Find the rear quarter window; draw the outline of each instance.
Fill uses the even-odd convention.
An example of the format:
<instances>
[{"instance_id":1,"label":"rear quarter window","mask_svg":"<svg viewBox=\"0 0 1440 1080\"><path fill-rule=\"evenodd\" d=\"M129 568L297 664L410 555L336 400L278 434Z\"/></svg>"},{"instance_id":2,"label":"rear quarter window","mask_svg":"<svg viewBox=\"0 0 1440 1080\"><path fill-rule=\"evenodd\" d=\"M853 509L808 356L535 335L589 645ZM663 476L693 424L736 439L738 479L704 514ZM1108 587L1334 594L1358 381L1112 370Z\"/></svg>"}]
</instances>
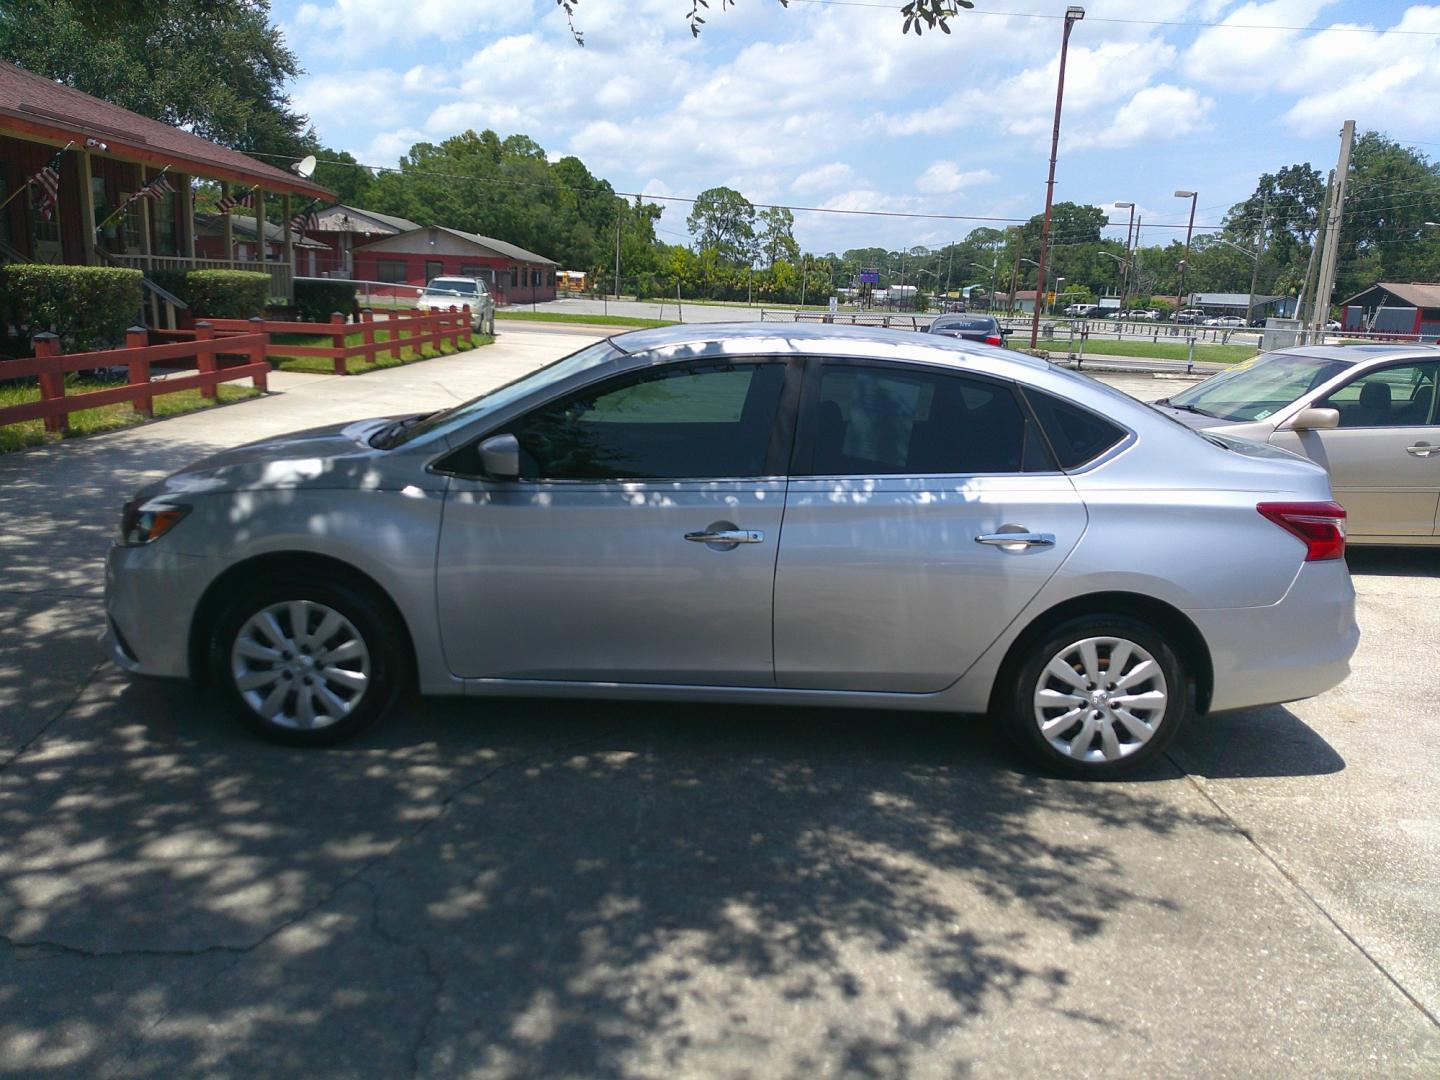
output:
<instances>
[{"instance_id":1,"label":"rear quarter window","mask_svg":"<svg viewBox=\"0 0 1440 1080\"><path fill-rule=\"evenodd\" d=\"M1025 387L1023 392L1041 424L1060 468L1067 470L1079 468L1099 457L1126 438L1127 430L1093 412L1045 393Z\"/></svg>"}]
</instances>

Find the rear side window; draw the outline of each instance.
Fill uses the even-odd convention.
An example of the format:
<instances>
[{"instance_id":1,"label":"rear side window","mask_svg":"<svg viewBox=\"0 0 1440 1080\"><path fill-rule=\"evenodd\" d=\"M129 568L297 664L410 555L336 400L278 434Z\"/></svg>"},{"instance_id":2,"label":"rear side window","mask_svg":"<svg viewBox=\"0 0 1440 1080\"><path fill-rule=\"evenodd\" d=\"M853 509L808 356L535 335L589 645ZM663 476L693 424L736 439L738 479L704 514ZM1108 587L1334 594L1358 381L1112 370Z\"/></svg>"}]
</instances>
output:
<instances>
[{"instance_id":1,"label":"rear side window","mask_svg":"<svg viewBox=\"0 0 1440 1080\"><path fill-rule=\"evenodd\" d=\"M943 373L831 363L825 366L818 381L818 400L811 405L811 475L988 474L1054 469L1009 384Z\"/></svg>"},{"instance_id":2,"label":"rear side window","mask_svg":"<svg viewBox=\"0 0 1440 1080\"><path fill-rule=\"evenodd\" d=\"M1066 470L1078 468L1100 456L1123 440L1127 434L1124 429L1096 414L1045 393L1028 389L1023 392L1042 425L1061 468Z\"/></svg>"}]
</instances>

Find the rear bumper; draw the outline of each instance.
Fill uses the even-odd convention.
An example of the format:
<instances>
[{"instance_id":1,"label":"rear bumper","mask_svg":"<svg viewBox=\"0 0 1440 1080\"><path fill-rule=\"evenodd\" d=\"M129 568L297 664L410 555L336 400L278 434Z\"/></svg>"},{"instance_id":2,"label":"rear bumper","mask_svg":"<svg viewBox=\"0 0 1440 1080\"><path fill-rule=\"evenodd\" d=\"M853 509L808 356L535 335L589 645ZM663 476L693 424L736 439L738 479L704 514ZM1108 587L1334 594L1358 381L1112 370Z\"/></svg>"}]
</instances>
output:
<instances>
[{"instance_id":1,"label":"rear bumper","mask_svg":"<svg viewBox=\"0 0 1440 1080\"><path fill-rule=\"evenodd\" d=\"M1354 589L1344 560L1306 563L1281 601L1265 607L1187 611L1209 646L1214 677L1211 711L1222 711L1292 701L1314 696L1338 685L1349 673L1349 662L1360 640L1354 612Z\"/></svg>"}]
</instances>

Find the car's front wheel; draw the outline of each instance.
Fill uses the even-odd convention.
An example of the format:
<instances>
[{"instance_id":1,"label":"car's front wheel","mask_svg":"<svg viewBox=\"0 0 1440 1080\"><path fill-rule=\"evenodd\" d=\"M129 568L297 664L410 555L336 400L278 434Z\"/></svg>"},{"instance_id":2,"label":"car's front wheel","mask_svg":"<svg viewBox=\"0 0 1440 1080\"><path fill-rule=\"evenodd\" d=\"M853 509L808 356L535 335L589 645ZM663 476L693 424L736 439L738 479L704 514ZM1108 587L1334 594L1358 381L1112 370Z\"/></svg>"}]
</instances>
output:
<instances>
[{"instance_id":1,"label":"car's front wheel","mask_svg":"<svg viewBox=\"0 0 1440 1080\"><path fill-rule=\"evenodd\" d=\"M387 633L383 607L364 590L297 580L272 582L241 595L220 618L215 642L217 667L243 719L261 734L277 741L301 745L329 745L352 737L374 724L393 704L403 684L403 660L393 632Z\"/></svg>"},{"instance_id":2,"label":"car's front wheel","mask_svg":"<svg viewBox=\"0 0 1440 1080\"><path fill-rule=\"evenodd\" d=\"M1014 738L1045 768L1065 775L1101 779L1117 777L1141 768L1164 751L1190 710L1192 688L1183 661L1161 632L1141 621L1120 616L1087 616L1069 621L1046 635L1026 652L1007 691L1001 718Z\"/></svg>"}]
</instances>

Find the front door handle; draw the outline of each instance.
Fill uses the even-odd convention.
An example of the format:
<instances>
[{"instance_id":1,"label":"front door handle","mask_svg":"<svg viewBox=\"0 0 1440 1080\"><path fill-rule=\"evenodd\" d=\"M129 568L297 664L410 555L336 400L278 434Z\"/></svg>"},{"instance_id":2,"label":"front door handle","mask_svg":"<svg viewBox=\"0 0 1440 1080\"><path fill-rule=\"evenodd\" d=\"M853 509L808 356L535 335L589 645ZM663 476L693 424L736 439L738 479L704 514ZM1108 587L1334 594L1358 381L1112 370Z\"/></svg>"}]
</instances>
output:
<instances>
[{"instance_id":1,"label":"front door handle","mask_svg":"<svg viewBox=\"0 0 1440 1080\"><path fill-rule=\"evenodd\" d=\"M739 544L755 544L764 542L764 532L755 530L725 529L688 532L684 536L685 540L699 543L732 545Z\"/></svg>"},{"instance_id":2,"label":"front door handle","mask_svg":"<svg viewBox=\"0 0 1440 1080\"><path fill-rule=\"evenodd\" d=\"M1407 452L1418 457L1427 457L1440 452L1440 446L1433 446L1427 443L1422 442L1410 446L1406 448Z\"/></svg>"},{"instance_id":3,"label":"front door handle","mask_svg":"<svg viewBox=\"0 0 1440 1080\"><path fill-rule=\"evenodd\" d=\"M980 544L1007 547L1050 547L1055 545L1055 538L1053 534L1022 532L1002 532L991 534L983 534L975 537L975 541Z\"/></svg>"}]
</instances>

